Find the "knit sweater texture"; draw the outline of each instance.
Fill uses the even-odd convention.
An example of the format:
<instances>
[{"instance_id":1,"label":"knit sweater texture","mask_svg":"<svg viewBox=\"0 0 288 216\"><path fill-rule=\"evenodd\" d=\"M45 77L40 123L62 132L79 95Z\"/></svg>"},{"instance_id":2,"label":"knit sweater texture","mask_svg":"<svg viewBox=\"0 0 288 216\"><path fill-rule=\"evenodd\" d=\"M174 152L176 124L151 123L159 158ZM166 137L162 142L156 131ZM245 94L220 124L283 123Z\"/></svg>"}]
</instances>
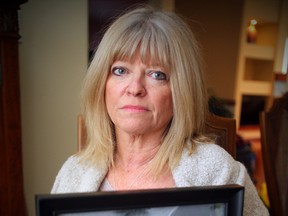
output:
<instances>
[{"instance_id":1,"label":"knit sweater texture","mask_svg":"<svg viewBox=\"0 0 288 216\"><path fill-rule=\"evenodd\" d=\"M264 216L269 215L267 208L264 205L257 192L255 187L250 178L243 164L233 159L229 153L219 146L214 144L196 144L195 151L190 155L187 149L183 151L179 164L171 171L175 182L176 187L206 186L213 185L218 185L237 184L245 187L243 216ZM102 170L79 163L79 159L77 156L73 155L64 163L57 176L52 189L51 193L65 193L88 192L94 192L98 190L108 171L108 167Z\"/></svg>"}]
</instances>

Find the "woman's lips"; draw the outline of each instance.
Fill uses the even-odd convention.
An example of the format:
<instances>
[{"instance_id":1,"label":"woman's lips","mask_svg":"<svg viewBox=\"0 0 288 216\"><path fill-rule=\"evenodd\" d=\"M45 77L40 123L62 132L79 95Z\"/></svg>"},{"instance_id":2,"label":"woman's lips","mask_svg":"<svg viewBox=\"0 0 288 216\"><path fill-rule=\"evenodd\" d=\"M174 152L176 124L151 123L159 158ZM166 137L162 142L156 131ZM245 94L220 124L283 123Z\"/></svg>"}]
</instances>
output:
<instances>
[{"instance_id":1,"label":"woman's lips","mask_svg":"<svg viewBox=\"0 0 288 216\"><path fill-rule=\"evenodd\" d=\"M120 109L126 110L132 112L141 112L148 111L148 109L146 107L137 105L126 105L124 106Z\"/></svg>"}]
</instances>

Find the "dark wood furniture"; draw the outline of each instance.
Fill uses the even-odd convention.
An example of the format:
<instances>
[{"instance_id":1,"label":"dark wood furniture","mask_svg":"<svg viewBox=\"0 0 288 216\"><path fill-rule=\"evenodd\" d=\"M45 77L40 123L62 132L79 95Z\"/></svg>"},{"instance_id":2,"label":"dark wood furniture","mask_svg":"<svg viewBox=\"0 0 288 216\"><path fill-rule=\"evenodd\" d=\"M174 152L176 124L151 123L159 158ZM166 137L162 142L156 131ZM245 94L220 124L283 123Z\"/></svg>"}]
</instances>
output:
<instances>
[{"instance_id":1,"label":"dark wood furniture","mask_svg":"<svg viewBox=\"0 0 288 216\"><path fill-rule=\"evenodd\" d=\"M207 120L205 126L205 131L207 135L212 137L215 138L217 144L224 148L224 149L232 155L235 160L236 156L236 120L232 118L229 118L217 116L213 114L209 115L208 114ZM85 145L86 141L86 134L85 123L83 117L84 116L78 115L77 119L78 131L78 151L82 149Z\"/></svg>"},{"instance_id":2,"label":"dark wood furniture","mask_svg":"<svg viewBox=\"0 0 288 216\"><path fill-rule=\"evenodd\" d=\"M84 147L86 143L86 139L87 137L85 125L84 119L82 115L78 115L77 118L77 147L78 151L82 150Z\"/></svg>"},{"instance_id":3,"label":"dark wood furniture","mask_svg":"<svg viewBox=\"0 0 288 216\"><path fill-rule=\"evenodd\" d=\"M0 215L7 216L26 215L24 200L23 184L22 163L21 136L20 98L19 70L18 55L18 41L19 37L18 30L18 13L19 5L27 1L25 0L1 0L0 5L0 150Z\"/></svg>"},{"instance_id":4,"label":"dark wood furniture","mask_svg":"<svg viewBox=\"0 0 288 216\"><path fill-rule=\"evenodd\" d=\"M284 216L288 215L288 92L282 97L275 100L273 105L271 109L267 112L260 112L260 127L263 161L265 177L270 205L269 209L272 216Z\"/></svg>"},{"instance_id":5,"label":"dark wood furniture","mask_svg":"<svg viewBox=\"0 0 288 216\"><path fill-rule=\"evenodd\" d=\"M230 118L218 116L214 114L211 114L207 116L207 117L205 125L205 134L213 136L216 140L216 144L220 145L223 148L229 153L233 156L234 159L236 159L236 121L234 118Z\"/></svg>"}]
</instances>

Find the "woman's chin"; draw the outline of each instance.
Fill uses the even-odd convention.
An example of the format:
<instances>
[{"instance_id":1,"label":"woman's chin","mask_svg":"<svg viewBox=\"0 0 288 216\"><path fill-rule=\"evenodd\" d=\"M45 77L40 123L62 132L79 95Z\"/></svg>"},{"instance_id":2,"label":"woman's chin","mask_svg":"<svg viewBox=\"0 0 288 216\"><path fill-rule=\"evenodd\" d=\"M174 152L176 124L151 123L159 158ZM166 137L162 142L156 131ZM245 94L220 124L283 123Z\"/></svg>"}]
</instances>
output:
<instances>
[{"instance_id":1,"label":"woman's chin","mask_svg":"<svg viewBox=\"0 0 288 216\"><path fill-rule=\"evenodd\" d=\"M140 135L144 135L149 132L142 126L138 127L136 126L134 127L128 127L122 128L122 130L121 131L127 134L132 135L136 135L134 136Z\"/></svg>"}]
</instances>

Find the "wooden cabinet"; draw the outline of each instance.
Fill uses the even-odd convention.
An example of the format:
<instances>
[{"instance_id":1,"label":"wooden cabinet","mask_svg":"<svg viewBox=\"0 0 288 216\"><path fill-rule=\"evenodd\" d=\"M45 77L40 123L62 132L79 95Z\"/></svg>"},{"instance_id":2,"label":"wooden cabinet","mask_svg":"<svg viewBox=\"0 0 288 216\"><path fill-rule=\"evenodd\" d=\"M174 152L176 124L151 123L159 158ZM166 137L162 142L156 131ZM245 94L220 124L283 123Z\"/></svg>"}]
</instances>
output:
<instances>
[{"instance_id":1,"label":"wooden cabinet","mask_svg":"<svg viewBox=\"0 0 288 216\"><path fill-rule=\"evenodd\" d=\"M20 4L26 1L14 0L7 0L0 3L0 215L10 216L21 215L25 215L25 209L23 187L21 139L20 97L18 51L18 41L19 37L18 32L18 23L17 12Z\"/></svg>"}]
</instances>

